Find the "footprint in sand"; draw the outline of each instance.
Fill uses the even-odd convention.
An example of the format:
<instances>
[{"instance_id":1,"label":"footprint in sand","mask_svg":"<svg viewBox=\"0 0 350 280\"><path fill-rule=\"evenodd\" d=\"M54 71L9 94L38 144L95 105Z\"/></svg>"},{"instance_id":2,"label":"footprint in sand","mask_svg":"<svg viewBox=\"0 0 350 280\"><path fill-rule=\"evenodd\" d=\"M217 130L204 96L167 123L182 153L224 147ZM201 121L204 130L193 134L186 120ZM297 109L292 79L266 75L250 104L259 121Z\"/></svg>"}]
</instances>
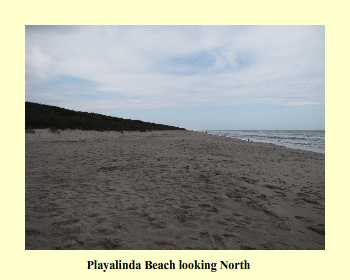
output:
<instances>
[{"instance_id":1,"label":"footprint in sand","mask_svg":"<svg viewBox=\"0 0 350 280\"><path fill-rule=\"evenodd\" d=\"M153 221L155 222L151 222L150 224L153 228L162 229L167 227L167 224L163 221Z\"/></svg>"},{"instance_id":2,"label":"footprint in sand","mask_svg":"<svg viewBox=\"0 0 350 280\"><path fill-rule=\"evenodd\" d=\"M79 222L81 220L79 219L69 219L67 220L61 221L52 223L53 226L59 226L57 227L71 225Z\"/></svg>"},{"instance_id":3,"label":"footprint in sand","mask_svg":"<svg viewBox=\"0 0 350 280\"><path fill-rule=\"evenodd\" d=\"M286 218L285 220L281 220L276 222L276 226L280 229L282 230L289 231L291 230L291 226L288 220Z\"/></svg>"},{"instance_id":4,"label":"footprint in sand","mask_svg":"<svg viewBox=\"0 0 350 280\"><path fill-rule=\"evenodd\" d=\"M176 248L176 245L174 243L166 241L155 241L154 243L158 246L163 249L167 249Z\"/></svg>"},{"instance_id":5,"label":"footprint in sand","mask_svg":"<svg viewBox=\"0 0 350 280\"><path fill-rule=\"evenodd\" d=\"M218 211L218 209L214 206L208 204L202 203L203 204L199 204L199 208L200 207L204 209L209 212L217 213Z\"/></svg>"},{"instance_id":6,"label":"footprint in sand","mask_svg":"<svg viewBox=\"0 0 350 280\"><path fill-rule=\"evenodd\" d=\"M325 224L318 224L316 225L315 225L307 227L310 230L321 235L324 235L325 234L324 225Z\"/></svg>"},{"instance_id":7,"label":"footprint in sand","mask_svg":"<svg viewBox=\"0 0 350 280\"><path fill-rule=\"evenodd\" d=\"M216 245L218 245L217 247L221 249L225 249L226 247L225 242L224 244L224 239L220 236L216 234L214 234L213 237L214 240Z\"/></svg>"},{"instance_id":8,"label":"footprint in sand","mask_svg":"<svg viewBox=\"0 0 350 280\"><path fill-rule=\"evenodd\" d=\"M257 180L243 176L241 176L240 179L247 183L252 184L258 183L256 182L259 180Z\"/></svg>"},{"instance_id":9,"label":"footprint in sand","mask_svg":"<svg viewBox=\"0 0 350 280\"><path fill-rule=\"evenodd\" d=\"M114 230L109 228L103 227L100 228L99 229L98 227L97 232L104 235L108 235L114 233Z\"/></svg>"},{"instance_id":10,"label":"footprint in sand","mask_svg":"<svg viewBox=\"0 0 350 280\"><path fill-rule=\"evenodd\" d=\"M113 238L105 238L99 242L97 246L102 248L105 249L116 249L122 247L122 245L119 239Z\"/></svg>"},{"instance_id":11,"label":"footprint in sand","mask_svg":"<svg viewBox=\"0 0 350 280\"><path fill-rule=\"evenodd\" d=\"M41 232L35 229L26 229L26 235L28 235L37 236L41 234Z\"/></svg>"},{"instance_id":12,"label":"footprint in sand","mask_svg":"<svg viewBox=\"0 0 350 280\"><path fill-rule=\"evenodd\" d=\"M270 184L263 184L262 187L263 187L274 190L284 190L284 188L276 185Z\"/></svg>"},{"instance_id":13,"label":"footprint in sand","mask_svg":"<svg viewBox=\"0 0 350 280\"><path fill-rule=\"evenodd\" d=\"M312 220L309 218L308 218L301 216L294 216L296 219L301 221L304 222L310 223Z\"/></svg>"},{"instance_id":14,"label":"footprint in sand","mask_svg":"<svg viewBox=\"0 0 350 280\"><path fill-rule=\"evenodd\" d=\"M245 250L255 250L256 248L246 245L242 245L241 244L240 249Z\"/></svg>"},{"instance_id":15,"label":"footprint in sand","mask_svg":"<svg viewBox=\"0 0 350 280\"><path fill-rule=\"evenodd\" d=\"M299 193L301 192L297 193L298 198L296 200L300 202L301 201L302 201L312 204L317 205L321 204L316 200L318 199L312 199L310 198L310 194L304 193Z\"/></svg>"}]
</instances>

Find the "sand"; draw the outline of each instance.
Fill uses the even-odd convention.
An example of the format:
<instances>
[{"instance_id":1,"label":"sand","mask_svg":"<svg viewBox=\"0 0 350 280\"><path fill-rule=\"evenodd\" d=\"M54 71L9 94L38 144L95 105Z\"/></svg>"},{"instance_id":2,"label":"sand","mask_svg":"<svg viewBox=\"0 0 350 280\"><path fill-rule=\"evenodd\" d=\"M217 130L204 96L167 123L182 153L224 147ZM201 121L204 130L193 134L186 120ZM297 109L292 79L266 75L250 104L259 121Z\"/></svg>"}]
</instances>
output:
<instances>
[{"instance_id":1,"label":"sand","mask_svg":"<svg viewBox=\"0 0 350 280\"><path fill-rule=\"evenodd\" d=\"M26 249L324 249L324 154L289 149L271 144L251 143L197 132L179 131L147 132L126 132L64 131L58 134L52 133L47 130L36 130L35 134L26 134Z\"/></svg>"}]
</instances>

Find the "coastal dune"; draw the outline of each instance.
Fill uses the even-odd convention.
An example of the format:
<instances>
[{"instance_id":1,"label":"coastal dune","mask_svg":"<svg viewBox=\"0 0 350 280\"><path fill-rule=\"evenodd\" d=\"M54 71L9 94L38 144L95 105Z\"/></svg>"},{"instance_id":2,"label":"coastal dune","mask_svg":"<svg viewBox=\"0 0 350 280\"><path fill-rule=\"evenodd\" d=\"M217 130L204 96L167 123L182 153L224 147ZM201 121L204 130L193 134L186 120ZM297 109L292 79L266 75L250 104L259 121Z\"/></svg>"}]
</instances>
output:
<instances>
[{"instance_id":1,"label":"coastal dune","mask_svg":"<svg viewBox=\"0 0 350 280\"><path fill-rule=\"evenodd\" d=\"M254 143L191 131L107 132L68 130L53 133L43 128L32 133L26 133L26 249L325 249L324 208L324 154L290 149L270 144Z\"/></svg>"}]
</instances>

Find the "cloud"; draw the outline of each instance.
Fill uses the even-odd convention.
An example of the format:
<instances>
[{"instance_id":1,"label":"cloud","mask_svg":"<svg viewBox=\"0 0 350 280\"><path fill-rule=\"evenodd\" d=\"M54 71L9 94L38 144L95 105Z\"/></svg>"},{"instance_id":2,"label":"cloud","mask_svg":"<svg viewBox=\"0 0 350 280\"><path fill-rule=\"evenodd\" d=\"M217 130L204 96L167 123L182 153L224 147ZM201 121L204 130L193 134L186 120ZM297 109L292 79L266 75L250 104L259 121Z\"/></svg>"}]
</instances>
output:
<instances>
[{"instance_id":1,"label":"cloud","mask_svg":"<svg viewBox=\"0 0 350 280\"><path fill-rule=\"evenodd\" d=\"M77 109L103 112L117 110L121 108L175 108L185 104L245 104L249 103L274 104L322 104L324 100L324 29L320 26L26 26L26 99L51 104L55 104ZM68 84L67 79L74 81Z\"/></svg>"}]
</instances>

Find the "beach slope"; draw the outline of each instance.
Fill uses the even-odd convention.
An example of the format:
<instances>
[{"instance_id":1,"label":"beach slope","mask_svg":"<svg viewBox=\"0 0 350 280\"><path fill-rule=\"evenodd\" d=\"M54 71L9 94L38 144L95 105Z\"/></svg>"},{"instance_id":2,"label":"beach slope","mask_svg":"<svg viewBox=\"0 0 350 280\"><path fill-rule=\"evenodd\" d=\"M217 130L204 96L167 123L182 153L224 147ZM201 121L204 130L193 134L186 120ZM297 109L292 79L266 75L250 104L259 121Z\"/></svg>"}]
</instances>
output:
<instances>
[{"instance_id":1,"label":"beach slope","mask_svg":"<svg viewBox=\"0 0 350 280\"><path fill-rule=\"evenodd\" d=\"M184 131L130 132L125 133L67 130L54 134L47 130L38 130L26 135L26 249L324 249L324 187L324 154L289 149L269 144L253 143L196 132Z\"/></svg>"}]
</instances>

